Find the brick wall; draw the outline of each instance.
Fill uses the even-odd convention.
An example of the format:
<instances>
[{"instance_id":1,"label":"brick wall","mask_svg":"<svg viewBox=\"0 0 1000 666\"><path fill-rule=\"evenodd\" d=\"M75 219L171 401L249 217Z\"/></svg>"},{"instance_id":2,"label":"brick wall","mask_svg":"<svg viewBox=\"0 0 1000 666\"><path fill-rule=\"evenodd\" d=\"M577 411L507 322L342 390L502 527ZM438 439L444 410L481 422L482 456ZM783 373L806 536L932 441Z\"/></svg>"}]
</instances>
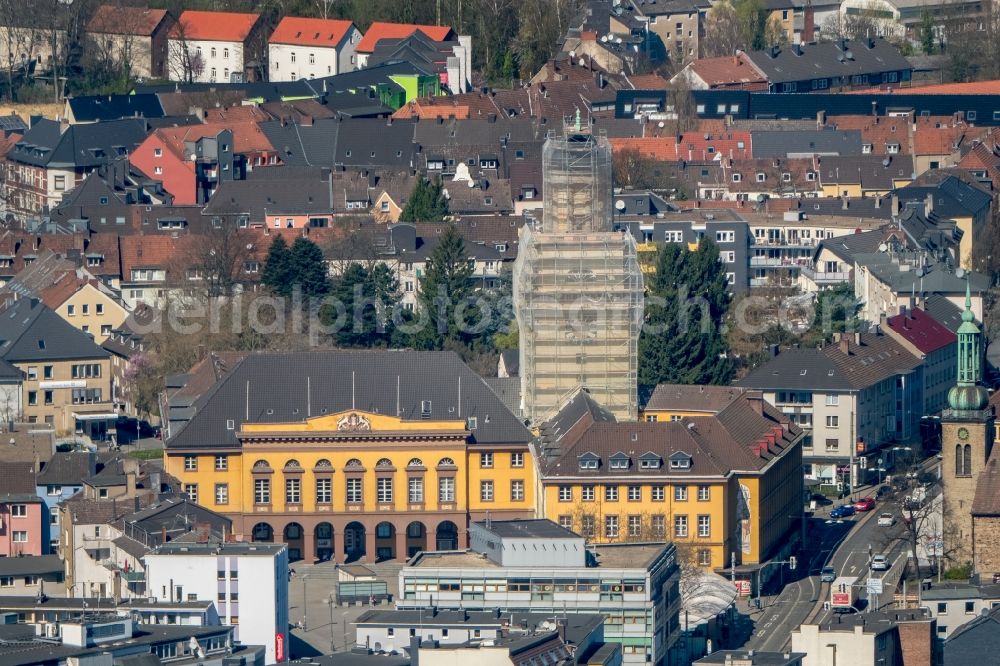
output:
<instances>
[{"instance_id":1,"label":"brick wall","mask_svg":"<svg viewBox=\"0 0 1000 666\"><path fill-rule=\"evenodd\" d=\"M974 561L978 572L981 576L981 580L985 583L991 582L994 574L1000 573L1000 517L994 516L974 516L973 521L973 535Z\"/></svg>"}]
</instances>

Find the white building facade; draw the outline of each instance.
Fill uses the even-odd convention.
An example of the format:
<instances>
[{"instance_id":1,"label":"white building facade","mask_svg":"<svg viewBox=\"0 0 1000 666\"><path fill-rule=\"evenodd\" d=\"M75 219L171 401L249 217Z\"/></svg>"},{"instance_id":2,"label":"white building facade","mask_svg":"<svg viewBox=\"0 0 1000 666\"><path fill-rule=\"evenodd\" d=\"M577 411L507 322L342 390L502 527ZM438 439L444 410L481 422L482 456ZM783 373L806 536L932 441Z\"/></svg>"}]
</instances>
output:
<instances>
[{"instance_id":1,"label":"white building facade","mask_svg":"<svg viewBox=\"0 0 1000 666\"><path fill-rule=\"evenodd\" d=\"M266 648L266 664L288 660L288 550L284 544L243 543L187 543L173 542L161 546L145 556L147 588L148 596L158 601L213 600L217 607L220 623L235 626L234 639L245 644L263 644Z\"/></svg>"},{"instance_id":2,"label":"white building facade","mask_svg":"<svg viewBox=\"0 0 1000 666\"><path fill-rule=\"evenodd\" d=\"M355 47L363 35L351 21L285 17L270 37L268 45L268 63L269 81L292 81L330 76L352 71L358 68Z\"/></svg>"}]
</instances>

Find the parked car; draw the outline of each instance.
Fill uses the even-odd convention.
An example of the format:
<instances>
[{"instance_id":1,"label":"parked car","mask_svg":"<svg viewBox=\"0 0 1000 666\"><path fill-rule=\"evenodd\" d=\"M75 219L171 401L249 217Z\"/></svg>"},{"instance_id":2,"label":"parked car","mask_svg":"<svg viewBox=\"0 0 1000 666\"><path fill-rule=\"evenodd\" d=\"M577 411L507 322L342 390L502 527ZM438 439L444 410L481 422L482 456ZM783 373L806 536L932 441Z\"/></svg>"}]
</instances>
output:
<instances>
[{"instance_id":1,"label":"parked car","mask_svg":"<svg viewBox=\"0 0 1000 666\"><path fill-rule=\"evenodd\" d=\"M878 526L885 527L891 527L895 524L896 520L894 515L890 513L883 513L878 516L877 522Z\"/></svg>"},{"instance_id":2,"label":"parked car","mask_svg":"<svg viewBox=\"0 0 1000 666\"><path fill-rule=\"evenodd\" d=\"M890 485L882 485L877 489L875 496L876 500L880 500L890 494L891 490Z\"/></svg>"},{"instance_id":3,"label":"parked car","mask_svg":"<svg viewBox=\"0 0 1000 666\"><path fill-rule=\"evenodd\" d=\"M829 505L833 503L831 499L821 494L817 493L812 495L811 500L815 502L817 506L825 506Z\"/></svg>"},{"instance_id":4,"label":"parked car","mask_svg":"<svg viewBox=\"0 0 1000 666\"><path fill-rule=\"evenodd\" d=\"M883 554L878 554L873 557L871 564L871 569L874 571L885 571L889 569L891 565L889 558Z\"/></svg>"},{"instance_id":5,"label":"parked car","mask_svg":"<svg viewBox=\"0 0 1000 666\"><path fill-rule=\"evenodd\" d=\"M864 497L855 502L854 507L855 510L861 512L866 512L871 510L875 508L876 502L873 497Z\"/></svg>"},{"instance_id":6,"label":"parked car","mask_svg":"<svg viewBox=\"0 0 1000 666\"><path fill-rule=\"evenodd\" d=\"M820 578L820 582L833 582L837 576L836 571L833 567L829 566L825 566L821 569Z\"/></svg>"},{"instance_id":7,"label":"parked car","mask_svg":"<svg viewBox=\"0 0 1000 666\"><path fill-rule=\"evenodd\" d=\"M855 506L848 504L844 505L841 505L833 509L830 514L830 517L836 519L854 516L856 512Z\"/></svg>"}]
</instances>

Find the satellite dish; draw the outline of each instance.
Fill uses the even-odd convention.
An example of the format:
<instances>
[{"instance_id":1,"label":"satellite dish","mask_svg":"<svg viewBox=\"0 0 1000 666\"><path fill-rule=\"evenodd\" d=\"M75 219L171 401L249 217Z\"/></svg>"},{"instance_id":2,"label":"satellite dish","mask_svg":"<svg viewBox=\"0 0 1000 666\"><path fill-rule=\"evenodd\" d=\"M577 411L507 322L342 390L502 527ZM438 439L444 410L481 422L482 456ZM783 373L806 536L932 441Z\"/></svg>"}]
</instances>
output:
<instances>
[{"instance_id":1,"label":"satellite dish","mask_svg":"<svg viewBox=\"0 0 1000 666\"><path fill-rule=\"evenodd\" d=\"M663 127L664 129L665 125L663 121L661 121L658 123L658 127L662 129Z\"/></svg>"},{"instance_id":2,"label":"satellite dish","mask_svg":"<svg viewBox=\"0 0 1000 666\"><path fill-rule=\"evenodd\" d=\"M955 272L956 277L960 279L964 278L966 273L966 271L962 268L957 268Z\"/></svg>"},{"instance_id":3,"label":"satellite dish","mask_svg":"<svg viewBox=\"0 0 1000 666\"><path fill-rule=\"evenodd\" d=\"M852 51L848 50L849 51L846 51L844 55L847 59L851 60L855 59L854 58Z\"/></svg>"},{"instance_id":4,"label":"satellite dish","mask_svg":"<svg viewBox=\"0 0 1000 666\"><path fill-rule=\"evenodd\" d=\"M891 161L889 157L887 157L883 159L882 163L883 167L889 167Z\"/></svg>"},{"instance_id":5,"label":"satellite dish","mask_svg":"<svg viewBox=\"0 0 1000 666\"><path fill-rule=\"evenodd\" d=\"M582 67L586 66L586 61L584 58L580 58L579 61L579 66Z\"/></svg>"},{"instance_id":6,"label":"satellite dish","mask_svg":"<svg viewBox=\"0 0 1000 666\"><path fill-rule=\"evenodd\" d=\"M625 202L620 199L615 201L615 208L620 211L621 211L625 210L626 206Z\"/></svg>"},{"instance_id":7,"label":"satellite dish","mask_svg":"<svg viewBox=\"0 0 1000 666\"><path fill-rule=\"evenodd\" d=\"M603 43L607 43L608 39L607 36L602 36L600 40Z\"/></svg>"},{"instance_id":8,"label":"satellite dish","mask_svg":"<svg viewBox=\"0 0 1000 666\"><path fill-rule=\"evenodd\" d=\"M765 194L762 193L757 195L756 199L758 203L763 203L766 199L767 198Z\"/></svg>"},{"instance_id":9,"label":"satellite dish","mask_svg":"<svg viewBox=\"0 0 1000 666\"><path fill-rule=\"evenodd\" d=\"M888 249L888 245L885 243L881 243L878 247L879 251L885 253Z\"/></svg>"},{"instance_id":10,"label":"satellite dish","mask_svg":"<svg viewBox=\"0 0 1000 666\"><path fill-rule=\"evenodd\" d=\"M915 273L918 278L920 277L924 277L925 273L924 267L923 269L922 267L917 269Z\"/></svg>"},{"instance_id":11,"label":"satellite dish","mask_svg":"<svg viewBox=\"0 0 1000 666\"><path fill-rule=\"evenodd\" d=\"M575 51L570 51L568 55L571 60L574 58L575 58Z\"/></svg>"}]
</instances>

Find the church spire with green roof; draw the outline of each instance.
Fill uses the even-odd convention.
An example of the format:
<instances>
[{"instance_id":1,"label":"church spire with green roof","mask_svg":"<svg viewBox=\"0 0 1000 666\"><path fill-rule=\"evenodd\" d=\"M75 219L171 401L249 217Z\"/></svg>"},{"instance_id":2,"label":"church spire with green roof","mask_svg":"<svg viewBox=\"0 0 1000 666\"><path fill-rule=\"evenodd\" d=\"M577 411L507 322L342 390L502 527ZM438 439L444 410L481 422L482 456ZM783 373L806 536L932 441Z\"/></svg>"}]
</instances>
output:
<instances>
[{"instance_id":1,"label":"church spire with green roof","mask_svg":"<svg viewBox=\"0 0 1000 666\"><path fill-rule=\"evenodd\" d=\"M982 353L981 332L975 321L975 317L971 309L971 287L967 278L965 308L961 315L962 323L958 330L957 363L957 384L949 390L948 398L949 408L958 411L978 411L986 408L989 398L986 389L979 385L982 369Z\"/></svg>"}]
</instances>

